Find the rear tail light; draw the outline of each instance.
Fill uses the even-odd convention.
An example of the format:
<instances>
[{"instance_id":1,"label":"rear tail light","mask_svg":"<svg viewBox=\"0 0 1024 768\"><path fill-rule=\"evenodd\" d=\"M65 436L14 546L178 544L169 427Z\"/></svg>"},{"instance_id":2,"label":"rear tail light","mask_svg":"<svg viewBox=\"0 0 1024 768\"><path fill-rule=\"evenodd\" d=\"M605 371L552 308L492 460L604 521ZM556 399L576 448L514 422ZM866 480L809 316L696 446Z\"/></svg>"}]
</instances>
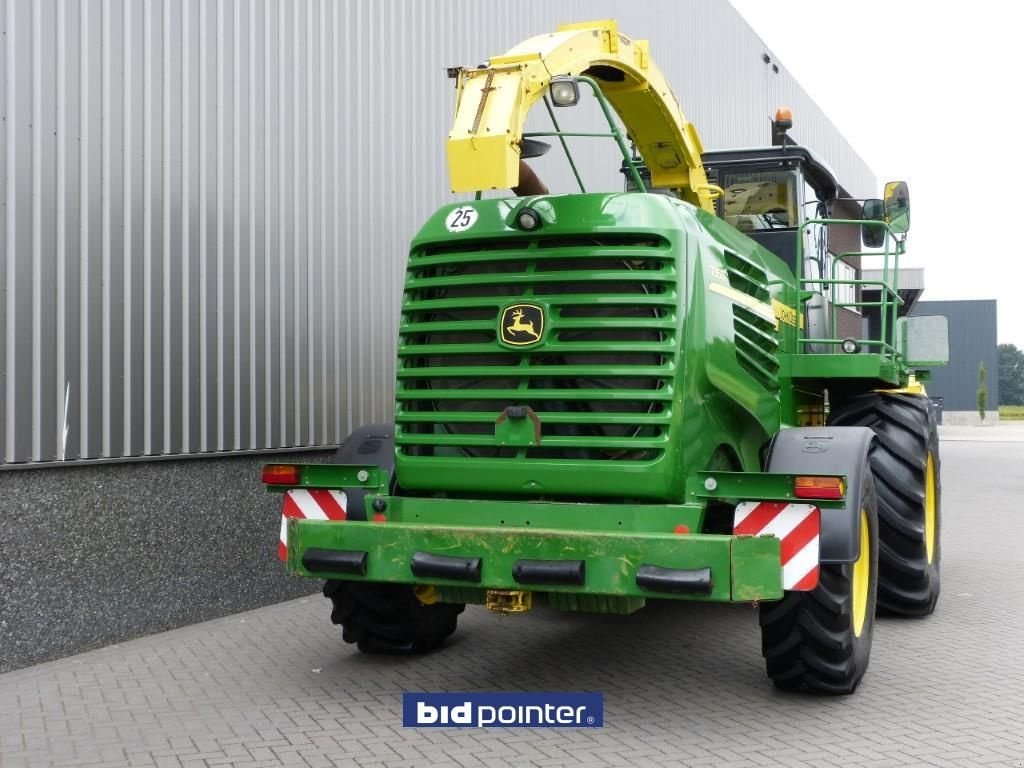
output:
<instances>
[{"instance_id":1,"label":"rear tail light","mask_svg":"<svg viewBox=\"0 0 1024 768\"><path fill-rule=\"evenodd\" d=\"M261 477L261 482L268 485L289 486L296 486L300 484L301 476L300 467L295 465L273 464L263 466Z\"/></svg>"},{"instance_id":2,"label":"rear tail light","mask_svg":"<svg viewBox=\"0 0 1024 768\"><path fill-rule=\"evenodd\" d=\"M844 498L845 488L843 477L796 476L794 482L794 493L797 498L812 499L840 500Z\"/></svg>"}]
</instances>

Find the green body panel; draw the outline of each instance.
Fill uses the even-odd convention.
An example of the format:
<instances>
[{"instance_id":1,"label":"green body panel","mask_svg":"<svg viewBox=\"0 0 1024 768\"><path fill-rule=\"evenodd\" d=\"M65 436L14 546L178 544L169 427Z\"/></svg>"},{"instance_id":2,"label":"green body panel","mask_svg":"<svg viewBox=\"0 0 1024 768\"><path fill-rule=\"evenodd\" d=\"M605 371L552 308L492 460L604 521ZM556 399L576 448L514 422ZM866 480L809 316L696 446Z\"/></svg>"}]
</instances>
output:
<instances>
[{"instance_id":1,"label":"green body panel","mask_svg":"<svg viewBox=\"0 0 1024 768\"><path fill-rule=\"evenodd\" d=\"M802 502L807 500L797 498L794 492L795 476L787 473L709 471L697 473L687 481L687 497L689 501L696 502L716 500L732 504L744 500L761 500ZM826 500L820 499L813 502L821 508L833 506L842 507L842 500ZM815 473L806 473L806 477L816 477ZM709 479L714 481L709 484Z\"/></svg>"},{"instance_id":2,"label":"green body panel","mask_svg":"<svg viewBox=\"0 0 1024 768\"><path fill-rule=\"evenodd\" d=\"M382 503L388 519L394 521L449 525L514 526L542 522L545 527L569 530L585 529L619 531L664 532L685 524L691 531L702 528L705 502L715 500L733 504L741 500L802 501L794 493L795 475L785 473L717 471L696 472L686 482L685 504L583 503L578 501L526 500L505 501L482 499L388 496L389 478L387 473L377 468L358 465L292 464L299 472L299 483L294 486L270 487L281 492L294 488L318 489L363 488L376 492L363 498L368 518L375 510L373 505ZM842 500L819 499L814 502L818 507L842 506Z\"/></svg>"},{"instance_id":3,"label":"green body panel","mask_svg":"<svg viewBox=\"0 0 1024 768\"><path fill-rule=\"evenodd\" d=\"M782 595L779 542L776 538L591 531L570 531L546 528L462 526L393 522L384 523L290 519L288 526L288 570L303 576L400 583L424 583L465 588L464 581L415 577L409 563L416 552L482 558L481 582L472 586L490 589L599 594L640 597L685 597L644 590L636 584L636 571L644 564L676 569L711 568L712 586L710 595L685 595L686 599L714 601L744 601L778 599ZM523 586L513 579L514 564L521 559L586 561L586 586ZM313 575L302 566L302 555L310 548L368 552L366 576L320 571Z\"/></svg>"},{"instance_id":4,"label":"green body panel","mask_svg":"<svg viewBox=\"0 0 1024 768\"><path fill-rule=\"evenodd\" d=\"M444 225L455 205L440 209L412 242L400 330L396 398L396 473L399 484L408 491L537 497L607 497L678 502L684 500L686 477L709 466L716 451L727 450L734 469L759 470L761 446L793 415L780 359L796 345L790 326L771 322L771 301L795 304L796 281L779 259L712 215L664 195L627 193L548 196L540 199L476 200L477 221L468 231L452 233ZM502 309L518 301L544 308L544 327L539 342L517 350L502 342ZM530 423L498 420L506 405L531 405L539 421L539 442ZM535 234L512 227L517 209L528 202L543 216L542 226ZM580 317L581 307L622 307L634 307L635 316ZM752 294L761 316L733 298L739 292ZM604 333L624 334L623 340L590 341ZM751 341L737 343L738 331ZM708 290L715 282L726 291ZM648 335L629 339L632 331Z\"/></svg>"},{"instance_id":5,"label":"green body panel","mask_svg":"<svg viewBox=\"0 0 1024 768\"><path fill-rule=\"evenodd\" d=\"M900 370L893 360L878 354L819 354L792 355L789 361L789 373L792 378L799 379L825 381L835 379L861 379L865 381L864 389L868 390L881 381L895 386L901 381Z\"/></svg>"},{"instance_id":6,"label":"green body panel","mask_svg":"<svg viewBox=\"0 0 1024 768\"><path fill-rule=\"evenodd\" d=\"M559 609L630 613L651 597L743 602L778 599L783 595L778 538L735 536L708 532L709 507L746 500L794 501L794 477L761 472L766 447L779 430L825 414L823 390L839 379L863 391L906 381L906 374L890 354L802 354L803 301L810 298L785 262L717 217L666 195L631 192L474 201L442 207L411 242L398 340L394 475L372 466L302 465L300 488L365 488L366 521L288 520L287 567L296 575L380 582L432 584L445 602L482 602L488 590L537 590ZM712 593L702 596L648 592L635 583L641 565L678 569L712 569ZM586 561L586 586L523 586L513 580L513 565L521 559ZM416 552L483 559L480 583L414 577L409 563ZM366 575L306 570L302 558L309 549L366 552ZM472 225L454 232L445 225L452 212L468 204L477 213ZM539 230L517 228L517 212L528 204L542 219ZM824 509L844 506L839 500L812 502Z\"/></svg>"},{"instance_id":7,"label":"green body panel","mask_svg":"<svg viewBox=\"0 0 1024 768\"><path fill-rule=\"evenodd\" d=\"M680 524L692 531L701 530L703 511L702 504L682 504L676 505L575 503L567 501L498 501L475 499L449 499L382 496L387 521L434 526L467 526L522 528L538 527L547 529L568 531L585 530L609 532L672 533ZM367 512L371 512L374 499L366 498Z\"/></svg>"},{"instance_id":8,"label":"green body panel","mask_svg":"<svg viewBox=\"0 0 1024 768\"><path fill-rule=\"evenodd\" d=\"M389 477L387 472L372 465L340 465L318 464L291 465L299 468L299 484L292 487L307 488L374 488L383 493L387 491ZM271 490L285 490L271 487Z\"/></svg>"},{"instance_id":9,"label":"green body panel","mask_svg":"<svg viewBox=\"0 0 1024 768\"><path fill-rule=\"evenodd\" d=\"M731 562L732 602L742 602L778 599L783 596L782 583L782 570L780 566L780 540L773 536L737 536L732 538Z\"/></svg>"}]
</instances>

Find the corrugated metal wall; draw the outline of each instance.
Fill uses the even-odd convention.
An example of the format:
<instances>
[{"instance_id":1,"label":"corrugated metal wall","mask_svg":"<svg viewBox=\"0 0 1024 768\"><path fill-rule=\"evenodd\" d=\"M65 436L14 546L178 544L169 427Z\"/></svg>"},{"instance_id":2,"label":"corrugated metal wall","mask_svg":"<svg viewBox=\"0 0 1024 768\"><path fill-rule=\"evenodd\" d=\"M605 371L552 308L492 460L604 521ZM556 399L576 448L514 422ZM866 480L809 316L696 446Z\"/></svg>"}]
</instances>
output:
<instances>
[{"instance_id":1,"label":"corrugated metal wall","mask_svg":"<svg viewBox=\"0 0 1024 768\"><path fill-rule=\"evenodd\" d=\"M932 369L932 377L926 386L929 396L943 398L943 410L977 412L977 392L979 385L979 364L984 363L986 370L987 410L996 411L999 404L997 326L997 301L989 300L918 301L911 313L916 316L941 315L948 319L950 364Z\"/></svg>"},{"instance_id":2,"label":"corrugated metal wall","mask_svg":"<svg viewBox=\"0 0 1024 768\"><path fill-rule=\"evenodd\" d=\"M708 148L768 143L768 120L778 102L793 105L799 123L793 135L819 149L853 191L868 195L875 185L871 173L784 69L777 75L760 59L765 48L728 3L712 0L687 3L525 0L518 2L355 0L348 2L261 0L4 0L1 82L3 211L0 259L0 366L3 370L0 451L3 463L225 451L337 443L356 424L390 417L396 316L406 244L428 213L448 199L443 150L454 98L444 67L475 63L565 21L614 16L626 34L646 38ZM600 178L618 184L617 165L588 148L583 164ZM571 191L566 168L543 170L553 190Z\"/></svg>"}]
</instances>

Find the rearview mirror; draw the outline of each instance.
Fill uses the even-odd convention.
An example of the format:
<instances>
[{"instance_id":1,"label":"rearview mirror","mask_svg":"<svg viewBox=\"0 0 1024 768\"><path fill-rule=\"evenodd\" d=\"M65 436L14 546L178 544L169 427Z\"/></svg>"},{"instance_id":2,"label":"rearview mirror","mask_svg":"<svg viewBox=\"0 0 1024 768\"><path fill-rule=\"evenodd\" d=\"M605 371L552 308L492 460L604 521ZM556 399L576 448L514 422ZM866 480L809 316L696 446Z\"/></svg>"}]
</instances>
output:
<instances>
[{"instance_id":1,"label":"rearview mirror","mask_svg":"<svg viewBox=\"0 0 1024 768\"><path fill-rule=\"evenodd\" d=\"M893 232L897 234L902 234L907 232L909 228L910 214L909 191L907 183L895 181L886 183L883 195L885 218Z\"/></svg>"},{"instance_id":2,"label":"rearview mirror","mask_svg":"<svg viewBox=\"0 0 1024 768\"><path fill-rule=\"evenodd\" d=\"M879 225L861 225L862 239L865 247L876 248L883 246L885 241L885 228ZM880 199L866 199L862 207L862 219L872 221L885 221L884 201Z\"/></svg>"}]
</instances>

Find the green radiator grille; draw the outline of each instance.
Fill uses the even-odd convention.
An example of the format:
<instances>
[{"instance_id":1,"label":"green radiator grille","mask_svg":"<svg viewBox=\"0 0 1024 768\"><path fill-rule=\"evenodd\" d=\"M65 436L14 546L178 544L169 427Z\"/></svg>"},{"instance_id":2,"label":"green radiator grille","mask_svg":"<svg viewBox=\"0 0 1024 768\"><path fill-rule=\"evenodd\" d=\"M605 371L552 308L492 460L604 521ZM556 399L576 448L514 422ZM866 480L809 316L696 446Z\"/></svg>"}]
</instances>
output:
<instances>
[{"instance_id":1,"label":"green radiator grille","mask_svg":"<svg viewBox=\"0 0 1024 768\"><path fill-rule=\"evenodd\" d=\"M749 375L765 388L775 392L779 387L778 380L779 362L776 354L778 346L774 324L739 304L734 304L733 309L737 361ZM730 251L725 251L726 269L730 286L766 305L770 305L770 296L767 286L767 273L764 268L745 257Z\"/></svg>"},{"instance_id":2,"label":"green radiator grille","mask_svg":"<svg viewBox=\"0 0 1024 768\"><path fill-rule=\"evenodd\" d=\"M409 260L400 333L396 418L398 451L407 456L467 456L517 460L546 459L649 461L661 455L667 444L676 362L679 291L677 264L667 241L651 235L617 235L613 237L567 237L439 245L414 251ZM539 306L545 311L542 340L524 348L510 348L498 340L503 310L517 302ZM516 448L497 444L494 424L507 406L530 406L541 420L540 444Z\"/></svg>"}]
</instances>

